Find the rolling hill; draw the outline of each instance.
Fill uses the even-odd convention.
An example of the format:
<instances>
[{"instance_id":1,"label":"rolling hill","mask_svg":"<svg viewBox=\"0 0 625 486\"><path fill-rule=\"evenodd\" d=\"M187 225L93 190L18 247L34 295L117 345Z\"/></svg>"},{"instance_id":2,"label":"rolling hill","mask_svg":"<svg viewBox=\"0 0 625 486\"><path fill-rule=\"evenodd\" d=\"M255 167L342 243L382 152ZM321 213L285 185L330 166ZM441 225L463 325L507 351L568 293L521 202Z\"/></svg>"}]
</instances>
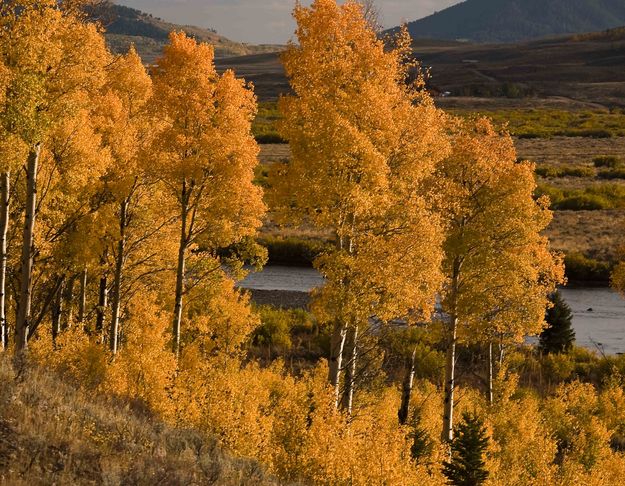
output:
<instances>
[{"instance_id":1,"label":"rolling hill","mask_svg":"<svg viewBox=\"0 0 625 486\"><path fill-rule=\"evenodd\" d=\"M193 26L173 24L151 15L132 8L108 2L99 6L97 11L91 12L94 17L99 20L106 30L106 38L113 52L125 52L131 44L134 44L137 50L145 62L152 62L160 54L170 32L176 30L183 30L188 34L200 41L212 44L215 48L215 57L239 56L280 50L281 46L265 45L252 45L235 42L220 35L214 30Z\"/></svg>"},{"instance_id":2,"label":"rolling hill","mask_svg":"<svg viewBox=\"0 0 625 486\"><path fill-rule=\"evenodd\" d=\"M605 30L625 25L625 2L621 0L467 0L422 19L409 23L408 27L413 38L452 39L460 39L478 42L512 42L566 34L571 34Z\"/></svg>"}]
</instances>

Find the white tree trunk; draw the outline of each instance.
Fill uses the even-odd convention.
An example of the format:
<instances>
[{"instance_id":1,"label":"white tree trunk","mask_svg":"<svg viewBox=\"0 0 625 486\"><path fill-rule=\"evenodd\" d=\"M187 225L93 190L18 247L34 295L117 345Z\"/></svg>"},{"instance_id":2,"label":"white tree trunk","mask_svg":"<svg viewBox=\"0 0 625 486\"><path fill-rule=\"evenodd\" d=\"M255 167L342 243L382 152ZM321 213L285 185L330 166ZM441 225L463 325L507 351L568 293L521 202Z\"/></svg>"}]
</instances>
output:
<instances>
[{"instance_id":1,"label":"white tree trunk","mask_svg":"<svg viewBox=\"0 0 625 486\"><path fill-rule=\"evenodd\" d=\"M457 327L458 319L454 316L450 324L450 333L447 350L446 359L445 387L444 390L444 408L443 423L442 440L445 442L451 442L453 439L454 398L455 384L455 369L456 353Z\"/></svg>"},{"instance_id":2,"label":"white tree trunk","mask_svg":"<svg viewBox=\"0 0 625 486\"><path fill-rule=\"evenodd\" d=\"M10 172L6 171L0 175L0 339L1 349L4 350L8 347L8 338L6 314L6 276L8 255L7 252L7 237L9 221L9 214L10 176Z\"/></svg>"},{"instance_id":3,"label":"white tree trunk","mask_svg":"<svg viewBox=\"0 0 625 486\"><path fill-rule=\"evenodd\" d=\"M353 400L357 368L358 350L358 326L355 324L351 330L349 345L349 362L347 363L345 375L342 408L347 414L351 416L353 407Z\"/></svg>"},{"instance_id":4,"label":"white tree trunk","mask_svg":"<svg viewBox=\"0 0 625 486\"><path fill-rule=\"evenodd\" d=\"M398 412L399 424L404 425L407 423L409 415L409 410L414 381L415 370L416 348L412 352L410 359L408 357L406 374L402 386L402 394L401 405Z\"/></svg>"},{"instance_id":5,"label":"white tree trunk","mask_svg":"<svg viewBox=\"0 0 625 486\"><path fill-rule=\"evenodd\" d=\"M118 350L119 322L121 298L121 285L125 247L125 233L127 221L128 200L124 199L120 206L120 237L118 241L118 246L117 250L115 271L112 296L112 311L109 340L109 347L114 356Z\"/></svg>"},{"instance_id":6,"label":"white tree trunk","mask_svg":"<svg viewBox=\"0 0 625 486\"><path fill-rule=\"evenodd\" d=\"M330 383L333 388L335 396L335 407L339 409L341 395L340 390L340 380L343 363L343 357L347 332L347 328L344 324L336 322L331 340L330 360L329 367L329 379Z\"/></svg>"},{"instance_id":7,"label":"white tree trunk","mask_svg":"<svg viewBox=\"0 0 625 486\"><path fill-rule=\"evenodd\" d=\"M87 280L88 274L86 268L84 268L81 274L80 291L79 305L78 320L83 326L84 324L86 309L86 294Z\"/></svg>"},{"instance_id":8,"label":"white tree trunk","mask_svg":"<svg viewBox=\"0 0 625 486\"><path fill-rule=\"evenodd\" d=\"M178 358L180 351L181 328L184 288L184 280L186 268L186 256L189 238L187 233L188 203L188 198L186 182L184 180L182 186L181 227L176 277L175 298L173 326L172 347L174 353Z\"/></svg>"},{"instance_id":9,"label":"white tree trunk","mask_svg":"<svg viewBox=\"0 0 625 486\"><path fill-rule=\"evenodd\" d=\"M23 232L21 263L20 290L16 323L16 332L15 336L16 350L20 352L24 351L27 347L30 328L32 293L32 274L34 259L34 237L37 199L37 180L40 151L40 146L36 145L30 152L28 156L26 171L27 180L25 214Z\"/></svg>"}]
</instances>

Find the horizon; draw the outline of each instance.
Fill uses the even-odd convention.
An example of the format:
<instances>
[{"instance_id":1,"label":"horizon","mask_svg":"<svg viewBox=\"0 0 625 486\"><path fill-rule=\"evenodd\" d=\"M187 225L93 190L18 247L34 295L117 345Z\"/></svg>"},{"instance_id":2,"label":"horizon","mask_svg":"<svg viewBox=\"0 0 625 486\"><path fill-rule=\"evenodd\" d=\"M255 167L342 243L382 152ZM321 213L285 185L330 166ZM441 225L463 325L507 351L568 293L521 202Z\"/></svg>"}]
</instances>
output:
<instances>
[{"instance_id":1,"label":"horizon","mask_svg":"<svg viewBox=\"0 0 625 486\"><path fill-rule=\"evenodd\" d=\"M219 34L233 41L255 44L286 44L293 36L296 27L291 15L296 0L173 0L118 0L118 4L138 9L169 22L214 29ZM410 22L427 16L461 2L460 0L377 0L376 4L380 10L381 22L385 28L392 28L405 21ZM303 5L309 5L312 0L304 0Z\"/></svg>"}]
</instances>

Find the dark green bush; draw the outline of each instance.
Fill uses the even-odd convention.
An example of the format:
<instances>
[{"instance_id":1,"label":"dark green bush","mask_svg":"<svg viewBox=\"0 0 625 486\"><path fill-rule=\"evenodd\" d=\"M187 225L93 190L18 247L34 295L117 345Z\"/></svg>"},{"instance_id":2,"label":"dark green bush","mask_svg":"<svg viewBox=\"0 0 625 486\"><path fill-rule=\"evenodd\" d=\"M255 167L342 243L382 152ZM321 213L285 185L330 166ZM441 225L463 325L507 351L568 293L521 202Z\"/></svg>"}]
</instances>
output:
<instances>
[{"instance_id":1,"label":"dark green bush","mask_svg":"<svg viewBox=\"0 0 625 486\"><path fill-rule=\"evenodd\" d=\"M590 194L580 194L567 197L552 206L553 209L564 210L600 210L613 208L613 204L603 196Z\"/></svg>"},{"instance_id":2,"label":"dark green bush","mask_svg":"<svg viewBox=\"0 0 625 486\"><path fill-rule=\"evenodd\" d=\"M609 180L616 179L625 179L625 168L617 168L613 169L603 170L599 172L598 177L601 179L605 179Z\"/></svg>"},{"instance_id":3,"label":"dark green bush","mask_svg":"<svg viewBox=\"0 0 625 486\"><path fill-rule=\"evenodd\" d=\"M565 263L566 275L569 281L583 283L596 283L609 284L612 267L610 263L589 258L582 254L577 253L569 253L565 258Z\"/></svg>"},{"instance_id":4,"label":"dark green bush","mask_svg":"<svg viewBox=\"0 0 625 486\"><path fill-rule=\"evenodd\" d=\"M329 244L320 240L293 238L264 238L258 242L267 248L269 256L269 264L274 265L299 266L310 267L317 256L327 249Z\"/></svg>"},{"instance_id":5,"label":"dark green bush","mask_svg":"<svg viewBox=\"0 0 625 486\"><path fill-rule=\"evenodd\" d=\"M623 165L623 163L619 157L615 156L600 156L593 159L594 166L598 168L610 168L612 169L617 168Z\"/></svg>"}]
</instances>

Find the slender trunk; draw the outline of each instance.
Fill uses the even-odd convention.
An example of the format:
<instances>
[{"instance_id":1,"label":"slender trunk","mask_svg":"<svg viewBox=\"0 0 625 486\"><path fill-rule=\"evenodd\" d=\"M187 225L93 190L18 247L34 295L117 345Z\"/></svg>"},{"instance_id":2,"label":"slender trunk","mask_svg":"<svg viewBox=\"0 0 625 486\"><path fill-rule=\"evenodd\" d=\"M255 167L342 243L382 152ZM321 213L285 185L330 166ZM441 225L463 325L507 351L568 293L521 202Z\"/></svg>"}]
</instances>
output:
<instances>
[{"instance_id":1,"label":"slender trunk","mask_svg":"<svg viewBox=\"0 0 625 486\"><path fill-rule=\"evenodd\" d=\"M73 321L73 301L75 284L76 276L74 275L69 278L69 279L63 293L63 296L65 304L63 308L61 326L63 330L68 329L71 325Z\"/></svg>"},{"instance_id":2,"label":"slender trunk","mask_svg":"<svg viewBox=\"0 0 625 486\"><path fill-rule=\"evenodd\" d=\"M451 319L449 323L449 332L447 344L447 354L445 364L445 399L443 415L443 431L441 435L443 442L451 442L454 437L454 393L456 385L456 346L458 338L458 288L460 276L460 259L455 257L454 261L451 282L449 315Z\"/></svg>"},{"instance_id":3,"label":"slender trunk","mask_svg":"<svg viewBox=\"0 0 625 486\"><path fill-rule=\"evenodd\" d=\"M120 206L120 237L118 242L112 298L112 311L109 340L110 349L114 356L118 349L119 323L121 296L121 285L125 247L125 232L127 221L128 200L124 199Z\"/></svg>"},{"instance_id":4,"label":"slender trunk","mask_svg":"<svg viewBox=\"0 0 625 486\"><path fill-rule=\"evenodd\" d=\"M492 405L494 401L493 394L493 345L492 341L489 341L488 352L488 396L489 404Z\"/></svg>"},{"instance_id":5,"label":"slender trunk","mask_svg":"<svg viewBox=\"0 0 625 486\"><path fill-rule=\"evenodd\" d=\"M31 151L28 156L26 172L27 180L27 186L21 262L20 291L16 324L16 333L15 337L16 349L20 353L27 348L31 314L32 286L32 274L34 259L34 237L37 199L37 178L40 153L40 145L36 145Z\"/></svg>"},{"instance_id":6,"label":"slender trunk","mask_svg":"<svg viewBox=\"0 0 625 486\"><path fill-rule=\"evenodd\" d=\"M61 284L57 290L55 295L54 300L51 311L52 316L52 339L55 344L56 340L61 331L61 317L63 313L63 303L64 283L65 281L63 277L61 280Z\"/></svg>"},{"instance_id":7,"label":"slender trunk","mask_svg":"<svg viewBox=\"0 0 625 486\"><path fill-rule=\"evenodd\" d=\"M454 316L450 325L450 334L446 356L446 367L444 397L444 408L443 425L442 440L448 442L453 441L453 422L454 402L455 380L456 343L457 341L457 327L458 319Z\"/></svg>"},{"instance_id":8,"label":"slender trunk","mask_svg":"<svg viewBox=\"0 0 625 486\"><path fill-rule=\"evenodd\" d=\"M329 381L334 390L335 396L335 407L338 409L340 402L340 377L342 369L342 364L347 332L347 328L344 324L337 322L335 325L331 340L331 344L329 370Z\"/></svg>"},{"instance_id":9,"label":"slender trunk","mask_svg":"<svg viewBox=\"0 0 625 486\"><path fill-rule=\"evenodd\" d=\"M180 351L181 325L183 305L184 283L186 260L186 254L189 238L187 234L188 198L186 187L186 181L183 181L182 188L181 226L181 228L176 278L175 299L173 327L173 332L172 347L174 354L178 357Z\"/></svg>"},{"instance_id":10,"label":"slender trunk","mask_svg":"<svg viewBox=\"0 0 625 486\"><path fill-rule=\"evenodd\" d=\"M99 295L97 311L96 322L96 331L97 335L103 338L104 327L105 323L105 317L107 309L108 303L108 283L106 274L103 274L100 279L99 290Z\"/></svg>"},{"instance_id":11,"label":"slender trunk","mask_svg":"<svg viewBox=\"0 0 625 486\"><path fill-rule=\"evenodd\" d=\"M342 409L351 417L353 405L353 398L355 385L355 381L357 369L358 347L358 327L356 324L351 330L350 336L349 349L348 354L351 360L347 363L344 384L344 390L342 402Z\"/></svg>"},{"instance_id":12,"label":"slender trunk","mask_svg":"<svg viewBox=\"0 0 625 486\"><path fill-rule=\"evenodd\" d=\"M402 386L402 395L401 404L398 415L400 425L405 425L408 420L410 403L413 387L415 373L416 347L407 361L407 365L406 374Z\"/></svg>"},{"instance_id":13,"label":"slender trunk","mask_svg":"<svg viewBox=\"0 0 625 486\"><path fill-rule=\"evenodd\" d=\"M1 350L5 350L8 346L6 313L6 275L8 254L7 253L7 238L9 217L10 172L6 171L0 175L0 338Z\"/></svg>"},{"instance_id":14,"label":"slender trunk","mask_svg":"<svg viewBox=\"0 0 625 486\"><path fill-rule=\"evenodd\" d=\"M83 326L84 324L86 309L86 298L87 276L88 276L86 267L84 268L81 274L80 292L79 305L78 320Z\"/></svg>"}]
</instances>

